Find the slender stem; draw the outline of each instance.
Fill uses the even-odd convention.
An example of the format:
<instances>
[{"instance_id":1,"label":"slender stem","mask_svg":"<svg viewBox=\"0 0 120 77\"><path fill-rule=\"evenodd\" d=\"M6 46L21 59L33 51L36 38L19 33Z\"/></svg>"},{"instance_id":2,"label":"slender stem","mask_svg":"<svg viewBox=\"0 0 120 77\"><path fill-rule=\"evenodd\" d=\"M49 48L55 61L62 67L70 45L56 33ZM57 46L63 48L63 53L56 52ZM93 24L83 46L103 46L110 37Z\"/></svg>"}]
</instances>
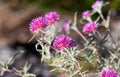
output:
<instances>
[{"instance_id":1,"label":"slender stem","mask_svg":"<svg viewBox=\"0 0 120 77\"><path fill-rule=\"evenodd\" d=\"M38 39L41 41L49 46L50 46L50 48L54 49L56 52L56 49L43 39L41 40L42 39Z\"/></svg>"},{"instance_id":2,"label":"slender stem","mask_svg":"<svg viewBox=\"0 0 120 77\"><path fill-rule=\"evenodd\" d=\"M49 47L50 45L50 48L54 49L56 52L56 49L48 43L46 42L45 42Z\"/></svg>"},{"instance_id":3,"label":"slender stem","mask_svg":"<svg viewBox=\"0 0 120 77\"><path fill-rule=\"evenodd\" d=\"M76 60L73 55L71 55L69 51L65 48L64 49L72 59L73 61L77 61Z\"/></svg>"},{"instance_id":4,"label":"slender stem","mask_svg":"<svg viewBox=\"0 0 120 77\"><path fill-rule=\"evenodd\" d=\"M89 42L83 34L75 28L70 28L72 29L77 33L78 33L81 38L88 44Z\"/></svg>"},{"instance_id":5,"label":"slender stem","mask_svg":"<svg viewBox=\"0 0 120 77\"><path fill-rule=\"evenodd\" d=\"M17 72L13 70L7 69L7 71L12 73L17 76L22 77L22 75Z\"/></svg>"},{"instance_id":6,"label":"slender stem","mask_svg":"<svg viewBox=\"0 0 120 77\"><path fill-rule=\"evenodd\" d=\"M4 68L6 69L5 70L11 73L12 73L17 76L21 77L23 76L19 73L13 70L9 69Z\"/></svg>"},{"instance_id":7,"label":"slender stem","mask_svg":"<svg viewBox=\"0 0 120 77\"><path fill-rule=\"evenodd\" d=\"M110 29L108 29L108 33L113 43L115 44L115 42L110 31Z\"/></svg>"},{"instance_id":8,"label":"slender stem","mask_svg":"<svg viewBox=\"0 0 120 77\"><path fill-rule=\"evenodd\" d=\"M81 71L78 61L76 61L76 65L75 65L77 70L79 70L79 75L80 73L81 77L85 77L84 76Z\"/></svg>"},{"instance_id":9,"label":"slender stem","mask_svg":"<svg viewBox=\"0 0 120 77\"><path fill-rule=\"evenodd\" d=\"M107 31L103 39L102 40L104 41L109 33L108 31Z\"/></svg>"},{"instance_id":10,"label":"slender stem","mask_svg":"<svg viewBox=\"0 0 120 77\"><path fill-rule=\"evenodd\" d=\"M107 28L107 33L110 37L110 38L112 41L115 47L116 47L116 42L114 40L112 35L110 31L110 28Z\"/></svg>"},{"instance_id":11,"label":"slender stem","mask_svg":"<svg viewBox=\"0 0 120 77\"><path fill-rule=\"evenodd\" d=\"M108 33L113 43L115 44L115 42L112 36L109 28L107 28ZM106 21L102 13L100 11L100 14L99 12L100 16L102 19L105 25L107 24L105 23Z\"/></svg>"},{"instance_id":12,"label":"slender stem","mask_svg":"<svg viewBox=\"0 0 120 77\"><path fill-rule=\"evenodd\" d=\"M106 21L102 13L100 12L99 14L102 19L104 23L104 25Z\"/></svg>"},{"instance_id":13,"label":"slender stem","mask_svg":"<svg viewBox=\"0 0 120 77\"><path fill-rule=\"evenodd\" d=\"M101 39L102 36L99 31L96 32Z\"/></svg>"},{"instance_id":14,"label":"slender stem","mask_svg":"<svg viewBox=\"0 0 120 77\"><path fill-rule=\"evenodd\" d=\"M111 39L115 46L115 42L111 34L110 29L111 28L107 28L107 31ZM107 22L104 17L102 13L103 12L99 12L99 14L103 21L106 26L107 24Z\"/></svg>"},{"instance_id":15,"label":"slender stem","mask_svg":"<svg viewBox=\"0 0 120 77\"><path fill-rule=\"evenodd\" d=\"M76 62L75 66L78 71L79 69L79 72L81 76L82 77L84 77L81 71L80 72L80 67L78 61L73 57L75 56L72 56L66 48L64 48L68 54L73 60L75 62Z\"/></svg>"},{"instance_id":16,"label":"slender stem","mask_svg":"<svg viewBox=\"0 0 120 77\"><path fill-rule=\"evenodd\" d=\"M12 69L7 68L9 67L3 66L1 63L0 65L1 67L5 69L5 71L7 71L11 73L12 73L17 76L22 77L22 75L14 70ZM19 53L20 53L22 52L18 52L14 54L10 61L8 65L10 64ZM4 73L4 70L3 73L1 75L5 74Z\"/></svg>"},{"instance_id":17,"label":"slender stem","mask_svg":"<svg viewBox=\"0 0 120 77\"><path fill-rule=\"evenodd\" d=\"M97 61L99 62L97 63L101 63L100 58L98 52L95 52L95 56Z\"/></svg>"},{"instance_id":18,"label":"slender stem","mask_svg":"<svg viewBox=\"0 0 120 77\"><path fill-rule=\"evenodd\" d=\"M35 38L36 34L37 33L33 34L33 35L28 42L30 42Z\"/></svg>"}]
</instances>

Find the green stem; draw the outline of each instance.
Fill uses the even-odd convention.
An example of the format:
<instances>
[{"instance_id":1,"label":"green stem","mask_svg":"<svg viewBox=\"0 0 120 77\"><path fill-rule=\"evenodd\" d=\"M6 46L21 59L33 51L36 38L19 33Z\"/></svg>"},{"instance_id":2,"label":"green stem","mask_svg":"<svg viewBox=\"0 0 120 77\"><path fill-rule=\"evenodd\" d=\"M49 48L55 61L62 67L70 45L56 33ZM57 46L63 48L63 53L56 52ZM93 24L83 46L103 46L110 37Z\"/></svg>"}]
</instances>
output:
<instances>
[{"instance_id":1,"label":"green stem","mask_svg":"<svg viewBox=\"0 0 120 77\"><path fill-rule=\"evenodd\" d=\"M79 62L75 59L73 55L71 55L69 51L65 48L64 47L65 50L72 59L72 60L77 63L75 63L76 69L80 72L78 73L82 76L80 77L84 77L80 69Z\"/></svg>"}]
</instances>

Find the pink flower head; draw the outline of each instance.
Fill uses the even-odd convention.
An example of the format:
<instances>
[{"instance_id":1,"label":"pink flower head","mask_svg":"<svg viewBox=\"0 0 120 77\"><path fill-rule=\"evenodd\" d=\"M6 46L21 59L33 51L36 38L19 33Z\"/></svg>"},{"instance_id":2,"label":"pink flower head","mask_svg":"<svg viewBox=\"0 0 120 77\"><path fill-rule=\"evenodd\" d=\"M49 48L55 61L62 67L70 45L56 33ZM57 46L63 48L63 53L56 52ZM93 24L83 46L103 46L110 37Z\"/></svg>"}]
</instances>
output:
<instances>
[{"instance_id":1,"label":"pink flower head","mask_svg":"<svg viewBox=\"0 0 120 77\"><path fill-rule=\"evenodd\" d=\"M29 27L31 32L33 32L33 33L39 29L45 28L46 26L44 19L42 17L38 17L38 18L33 19L29 25L31 25Z\"/></svg>"},{"instance_id":2,"label":"pink flower head","mask_svg":"<svg viewBox=\"0 0 120 77\"><path fill-rule=\"evenodd\" d=\"M71 38L66 35L60 35L56 37L54 43L53 41L53 46L57 49L59 50L63 48L70 47L75 47L76 46L76 42Z\"/></svg>"},{"instance_id":3,"label":"pink flower head","mask_svg":"<svg viewBox=\"0 0 120 77\"><path fill-rule=\"evenodd\" d=\"M119 76L116 71L110 68L104 68L101 72L101 77L119 77Z\"/></svg>"},{"instance_id":4,"label":"pink flower head","mask_svg":"<svg viewBox=\"0 0 120 77\"><path fill-rule=\"evenodd\" d=\"M93 3L92 8L97 11L101 9L103 5L103 2L101 1L97 1Z\"/></svg>"},{"instance_id":5,"label":"pink flower head","mask_svg":"<svg viewBox=\"0 0 120 77\"><path fill-rule=\"evenodd\" d=\"M58 21L60 16L59 15L57 12L47 12L49 13L45 14L45 20L47 25L49 25L53 24L57 21Z\"/></svg>"},{"instance_id":6,"label":"pink flower head","mask_svg":"<svg viewBox=\"0 0 120 77\"><path fill-rule=\"evenodd\" d=\"M91 17L90 16L90 11L88 9L86 12L85 10L82 14L82 17L85 18Z\"/></svg>"},{"instance_id":7,"label":"pink flower head","mask_svg":"<svg viewBox=\"0 0 120 77\"><path fill-rule=\"evenodd\" d=\"M88 34L88 33L92 33L93 32L97 29L98 25L96 22L90 22L86 24L85 25L83 28L83 33Z\"/></svg>"},{"instance_id":8,"label":"pink flower head","mask_svg":"<svg viewBox=\"0 0 120 77\"><path fill-rule=\"evenodd\" d=\"M62 27L62 31L66 31L69 26L69 24L68 20L64 20L63 23Z\"/></svg>"}]
</instances>

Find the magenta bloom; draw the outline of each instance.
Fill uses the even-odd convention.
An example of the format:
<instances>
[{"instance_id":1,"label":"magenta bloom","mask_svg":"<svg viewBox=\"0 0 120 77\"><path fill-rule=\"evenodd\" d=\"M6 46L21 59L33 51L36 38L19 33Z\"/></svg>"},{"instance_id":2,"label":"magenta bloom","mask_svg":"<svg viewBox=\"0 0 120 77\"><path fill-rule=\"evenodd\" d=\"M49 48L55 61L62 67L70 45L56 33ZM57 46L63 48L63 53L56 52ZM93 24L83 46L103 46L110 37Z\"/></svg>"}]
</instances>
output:
<instances>
[{"instance_id":1,"label":"magenta bloom","mask_svg":"<svg viewBox=\"0 0 120 77\"><path fill-rule=\"evenodd\" d=\"M49 25L53 24L57 21L58 21L60 16L59 15L57 12L47 12L49 13L45 14L45 20L47 25Z\"/></svg>"},{"instance_id":2,"label":"magenta bloom","mask_svg":"<svg viewBox=\"0 0 120 77\"><path fill-rule=\"evenodd\" d=\"M86 12L85 10L82 14L82 17L85 18L91 17L90 16L90 11L88 9Z\"/></svg>"},{"instance_id":3,"label":"magenta bloom","mask_svg":"<svg viewBox=\"0 0 120 77\"><path fill-rule=\"evenodd\" d=\"M85 25L83 28L83 33L88 34L88 33L92 33L93 32L97 29L98 25L96 22L90 22L86 24Z\"/></svg>"},{"instance_id":4,"label":"magenta bloom","mask_svg":"<svg viewBox=\"0 0 120 77\"><path fill-rule=\"evenodd\" d=\"M63 48L70 47L75 47L76 46L76 42L71 38L66 35L60 35L56 37L54 43L53 41L53 46L57 49L59 50Z\"/></svg>"},{"instance_id":5,"label":"magenta bloom","mask_svg":"<svg viewBox=\"0 0 120 77\"><path fill-rule=\"evenodd\" d=\"M69 26L69 24L68 20L64 20L63 23L62 27L62 31L66 31Z\"/></svg>"},{"instance_id":6,"label":"magenta bloom","mask_svg":"<svg viewBox=\"0 0 120 77\"><path fill-rule=\"evenodd\" d=\"M34 32L38 30L38 29L42 29L42 28L46 27L46 25L44 19L42 17L38 17L38 18L33 19L29 25L31 25L29 27L31 32Z\"/></svg>"},{"instance_id":7,"label":"magenta bloom","mask_svg":"<svg viewBox=\"0 0 120 77\"><path fill-rule=\"evenodd\" d=\"M119 77L119 76L116 71L110 68L104 68L101 72L101 77Z\"/></svg>"},{"instance_id":8,"label":"magenta bloom","mask_svg":"<svg viewBox=\"0 0 120 77\"><path fill-rule=\"evenodd\" d=\"M95 9L101 9L101 8L103 4L103 2L101 1L97 1L93 3L92 8Z\"/></svg>"}]
</instances>

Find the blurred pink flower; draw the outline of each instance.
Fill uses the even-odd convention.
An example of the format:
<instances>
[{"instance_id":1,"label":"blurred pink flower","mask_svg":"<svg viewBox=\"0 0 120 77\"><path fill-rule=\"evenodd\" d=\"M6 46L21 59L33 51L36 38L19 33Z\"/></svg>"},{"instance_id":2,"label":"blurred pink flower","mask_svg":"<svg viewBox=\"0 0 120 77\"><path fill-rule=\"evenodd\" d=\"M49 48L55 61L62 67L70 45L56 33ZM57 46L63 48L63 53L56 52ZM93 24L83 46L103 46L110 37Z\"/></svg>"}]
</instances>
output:
<instances>
[{"instance_id":1,"label":"blurred pink flower","mask_svg":"<svg viewBox=\"0 0 120 77\"><path fill-rule=\"evenodd\" d=\"M53 46L57 49L59 50L63 48L70 47L75 47L76 46L76 42L71 38L66 35L60 35L56 37L54 43L53 41Z\"/></svg>"},{"instance_id":2,"label":"blurred pink flower","mask_svg":"<svg viewBox=\"0 0 120 77\"><path fill-rule=\"evenodd\" d=\"M46 26L44 19L41 17L39 17L34 19L30 22L29 26L30 25L29 27L31 32L33 32L33 33L39 29L45 28Z\"/></svg>"},{"instance_id":3,"label":"blurred pink flower","mask_svg":"<svg viewBox=\"0 0 120 77\"><path fill-rule=\"evenodd\" d=\"M45 14L45 18L44 16L47 26L48 25L54 24L57 20L58 21L60 16L59 15L57 12L47 12L49 13Z\"/></svg>"},{"instance_id":4,"label":"blurred pink flower","mask_svg":"<svg viewBox=\"0 0 120 77\"><path fill-rule=\"evenodd\" d=\"M104 68L101 72L101 77L120 77L115 70L114 70L110 68Z\"/></svg>"},{"instance_id":5,"label":"blurred pink flower","mask_svg":"<svg viewBox=\"0 0 120 77\"><path fill-rule=\"evenodd\" d=\"M91 17L90 16L90 11L88 9L86 12L85 10L82 14L82 17L85 18Z\"/></svg>"},{"instance_id":6,"label":"blurred pink flower","mask_svg":"<svg viewBox=\"0 0 120 77\"><path fill-rule=\"evenodd\" d=\"M97 1L93 3L92 8L96 11L100 12L101 9L103 5L103 2L101 1Z\"/></svg>"},{"instance_id":7,"label":"blurred pink flower","mask_svg":"<svg viewBox=\"0 0 120 77\"><path fill-rule=\"evenodd\" d=\"M63 23L62 27L62 31L64 31L65 32L69 26L69 24L68 20L64 20Z\"/></svg>"},{"instance_id":8,"label":"blurred pink flower","mask_svg":"<svg viewBox=\"0 0 120 77\"><path fill-rule=\"evenodd\" d=\"M93 32L97 29L98 25L96 22L90 22L86 24L85 25L83 28L83 33L88 34L88 33L92 33Z\"/></svg>"}]
</instances>

